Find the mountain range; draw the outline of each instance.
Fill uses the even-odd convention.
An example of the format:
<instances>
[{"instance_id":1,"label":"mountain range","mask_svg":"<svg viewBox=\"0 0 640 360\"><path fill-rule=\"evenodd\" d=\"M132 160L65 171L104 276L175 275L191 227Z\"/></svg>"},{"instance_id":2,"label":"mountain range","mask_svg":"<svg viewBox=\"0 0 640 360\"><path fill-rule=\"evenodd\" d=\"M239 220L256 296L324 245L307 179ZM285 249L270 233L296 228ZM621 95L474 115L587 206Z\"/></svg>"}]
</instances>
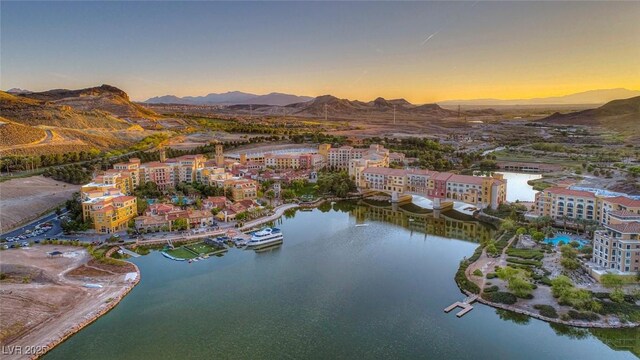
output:
<instances>
[{"instance_id":1,"label":"mountain range","mask_svg":"<svg viewBox=\"0 0 640 360\"><path fill-rule=\"evenodd\" d=\"M312 97L287 94L274 92L264 95L260 95L236 91L222 93L211 93L205 96L191 96L179 97L172 95L168 95L151 98L143 102L150 104L174 104L197 105L222 105L245 104L270 105L283 106L295 103L308 101L313 99Z\"/></svg>"},{"instance_id":2,"label":"mountain range","mask_svg":"<svg viewBox=\"0 0 640 360\"><path fill-rule=\"evenodd\" d=\"M634 98L614 100L609 102L597 108L563 114L559 113L555 113L538 121L562 125L576 125L601 126L613 129L624 133L628 133L635 138L640 138L640 95Z\"/></svg>"},{"instance_id":3,"label":"mountain range","mask_svg":"<svg viewBox=\"0 0 640 360\"><path fill-rule=\"evenodd\" d=\"M458 112L445 109L435 104L414 105L404 99L392 99L388 100L380 97L367 102L356 100L343 99L330 95L322 95L308 101L295 103L284 106L273 106L263 105L259 106L243 104L228 105L221 111L233 113L247 113L252 110L253 114L272 115L284 114L305 117L323 117L326 110L327 116L347 119L353 117L374 117L382 115L389 117L395 112L398 117L410 117L440 119L457 116Z\"/></svg>"},{"instance_id":4,"label":"mountain range","mask_svg":"<svg viewBox=\"0 0 640 360\"><path fill-rule=\"evenodd\" d=\"M508 100L498 99L483 99L453 100L439 101L438 104L443 105L457 105L480 106L505 106L528 105L576 105L580 104L593 105L601 105L613 100L620 99L625 99L637 96L640 96L640 91L620 88L614 89L605 89L593 90L561 96L554 97L523 99L512 99Z\"/></svg>"}]
</instances>

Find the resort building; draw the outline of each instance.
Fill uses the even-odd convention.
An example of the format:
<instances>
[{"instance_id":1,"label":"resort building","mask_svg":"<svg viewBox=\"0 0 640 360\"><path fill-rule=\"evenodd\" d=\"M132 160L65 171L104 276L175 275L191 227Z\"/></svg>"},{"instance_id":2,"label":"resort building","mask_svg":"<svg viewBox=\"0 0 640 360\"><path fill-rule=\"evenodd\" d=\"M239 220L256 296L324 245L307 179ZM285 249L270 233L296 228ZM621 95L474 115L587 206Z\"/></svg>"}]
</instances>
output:
<instances>
[{"instance_id":1,"label":"resort building","mask_svg":"<svg viewBox=\"0 0 640 360\"><path fill-rule=\"evenodd\" d=\"M557 221L574 221L580 219L590 220L603 225L609 224L611 221L610 213L614 212L624 212L632 214L640 214L640 201L624 196L607 197L599 196L590 191L574 190L563 187L550 187L536 194L534 213L538 216L548 216Z\"/></svg>"},{"instance_id":2,"label":"resort building","mask_svg":"<svg viewBox=\"0 0 640 360\"><path fill-rule=\"evenodd\" d=\"M362 182L358 183L361 189L387 192L392 194L401 195L406 193L418 195L433 199L446 199L470 203L482 208L487 207L496 208L500 204L506 201L506 181L499 175L492 177L480 177L414 169L395 169L384 167L368 167L363 169L360 176L356 174L356 179L362 178Z\"/></svg>"},{"instance_id":3,"label":"resort building","mask_svg":"<svg viewBox=\"0 0 640 360\"><path fill-rule=\"evenodd\" d=\"M229 189L231 198L234 202L249 199L253 200L257 198L258 184L255 180L238 178L234 178L225 181L223 186L227 189Z\"/></svg>"},{"instance_id":4,"label":"resort building","mask_svg":"<svg viewBox=\"0 0 640 360\"><path fill-rule=\"evenodd\" d=\"M113 165L113 169L115 170L128 171L131 175L133 186L134 188L140 185L139 171L141 162L139 158L132 158L127 162L117 163Z\"/></svg>"},{"instance_id":5,"label":"resort building","mask_svg":"<svg viewBox=\"0 0 640 360\"><path fill-rule=\"evenodd\" d=\"M598 199L594 193L586 191L574 190L562 187L550 187L536 194L534 211L537 216L547 216L557 221L574 221L578 219L582 219L596 221L598 220Z\"/></svg>"},{"instance_id":6,"label":"resort building","mask_svg":"<svg viewBox=\"0 0 640 360\"><path fill-rule=\"evenodd\" d=\"M211 226L214 222L214 218L210 210L180 209L182 208L169 204L153 204L146 210L144 215L135 218L135 226L136 230L144 232L155 231L172 231L175 221L179 219L185 219L189 229Z\"/></svg>"},{"instance_id":7,"label":"resort building","mask_svg":"<svg viewBox=\"0 0 640 360\"><path fill-rule=\"evenodd\" d=\"M616 197L601 198L600 204L598 212L599 222L602 224L608 224L611 220L609 214L612 212L626 212L632 214L640 214L640 200L633 199L623 196L614 196Z\"/></svg>"},{"instance_id":8,"label":"resort building","mask_svg":"<svg viewBox=\"0 0 640 360\"><path fill-rule=\"evenodd\" d=\"M338 148L333 148L328 144L322 144L319 148L319 154L325 158L326 166L331 170L344 171L348 171L352 160L363 159L368 159L385 162L387 168L389 165L390 152L381 145L375 144L370 145L368 148L355 148L351 146L342 146Z\"/></svg>"},{"instance_id":9,"label":"resort building","mask_svg":"<svg viewBox=\"0 0 640 360\"><path fill-rule=\"evenodd\" d=\"M593 256L592 261L594 264L593 272L599 275L606 272L624 275L634 275L640 271L640 214L632 213L625 211L614 211L609 214L609 223L604 225L605 230L599 230L595 232L593 244Z\"/></svg>"},{"instance_id":10,"label":"resort building","mask_svg":"<svg viewBox=\"0 0 640 360\"><path fill-rule=\"evenodd\" d=\"M134 218L137 214L137 201L136 197L123 195L120 191L114 188L95 188L90 190L83 187L82 198L83 221L92 221L95 231L101 233L114 233L120 231L126 230L129 220ZM98 193L102 191L102 195Z\"/></svg>"}]
</instances>

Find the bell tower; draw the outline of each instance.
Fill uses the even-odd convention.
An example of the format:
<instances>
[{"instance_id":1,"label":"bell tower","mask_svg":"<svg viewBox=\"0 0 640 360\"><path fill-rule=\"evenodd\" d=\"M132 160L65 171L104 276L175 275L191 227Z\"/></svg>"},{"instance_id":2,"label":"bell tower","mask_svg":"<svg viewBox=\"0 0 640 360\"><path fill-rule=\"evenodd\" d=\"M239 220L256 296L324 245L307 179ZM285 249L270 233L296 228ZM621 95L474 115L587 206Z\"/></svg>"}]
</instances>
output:
<instances>
[{"instance_id":1,"label":"bell tower","mask_svg":"<svg viewBox=\"0 0 640 360\"><path fill-rule=\"evenodd\" d=\"M217 166L220 167L224 167L224 160L223 145L221 144L216 144L215 147L215 161Z\"/></svg>"}]
</instances>

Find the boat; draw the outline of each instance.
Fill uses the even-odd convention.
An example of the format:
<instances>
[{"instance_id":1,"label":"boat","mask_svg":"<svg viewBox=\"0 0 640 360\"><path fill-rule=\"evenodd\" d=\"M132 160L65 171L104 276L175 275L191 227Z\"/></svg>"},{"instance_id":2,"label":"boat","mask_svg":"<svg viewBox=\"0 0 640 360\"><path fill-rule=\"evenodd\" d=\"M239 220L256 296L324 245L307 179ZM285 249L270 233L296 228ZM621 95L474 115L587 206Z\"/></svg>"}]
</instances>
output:
<instances>
[{"instance_id":1,"label":"boat","mask_svg":"<svg viewBox=\"0 0 640 360\"><path fill-rule=\"evenodd\" d=\"M233 241L236 247L243 247L247 245L248 241L248 240L238 237L237 237L233 239Z\"/></svg>"},{"instance_id":2,"label":"boat","mask_svg":"<svg viewBox=\"0 0 640 360\"><path fill-rule=\"evenodd\" d=\"M368 223L364 223L362 224L356 224L355 227L365 227L370 225Z\"/></svg>"},{"instance_id":3,"label":"boat","mask_svg":"<svg viewBox=\"0 0 640 360\"><path fill-rule=\"evenodd\" d=\"M261 230L254 233L251 238L247 243L247 249L258 249L278 243L281 243L283 240L283 235L279 228L266 228Z\"/></svg>"}]
</instances>

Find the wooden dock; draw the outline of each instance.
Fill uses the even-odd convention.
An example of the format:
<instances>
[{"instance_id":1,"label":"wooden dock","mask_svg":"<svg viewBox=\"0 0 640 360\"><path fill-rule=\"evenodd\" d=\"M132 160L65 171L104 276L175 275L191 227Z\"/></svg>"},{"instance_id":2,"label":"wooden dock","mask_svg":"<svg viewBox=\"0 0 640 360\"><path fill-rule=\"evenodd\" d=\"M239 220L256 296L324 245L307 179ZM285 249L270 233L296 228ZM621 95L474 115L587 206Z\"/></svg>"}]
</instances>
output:
<instances>
[{"instance_id":1,"label":"wooden dock","mask_svg":"<svg viewBox=\"0 0 640 360\"><path fill-rule=\"evenodd\" d=\"M444 309L445 314L459 307L463 309L457 313L456 314L457 317L461 317L472 310L473 308L472 303L476 301L478 297L477 295L473 295L466 298L461 302L456 302L450 305Z\"/></svg>"}]
</instances>

